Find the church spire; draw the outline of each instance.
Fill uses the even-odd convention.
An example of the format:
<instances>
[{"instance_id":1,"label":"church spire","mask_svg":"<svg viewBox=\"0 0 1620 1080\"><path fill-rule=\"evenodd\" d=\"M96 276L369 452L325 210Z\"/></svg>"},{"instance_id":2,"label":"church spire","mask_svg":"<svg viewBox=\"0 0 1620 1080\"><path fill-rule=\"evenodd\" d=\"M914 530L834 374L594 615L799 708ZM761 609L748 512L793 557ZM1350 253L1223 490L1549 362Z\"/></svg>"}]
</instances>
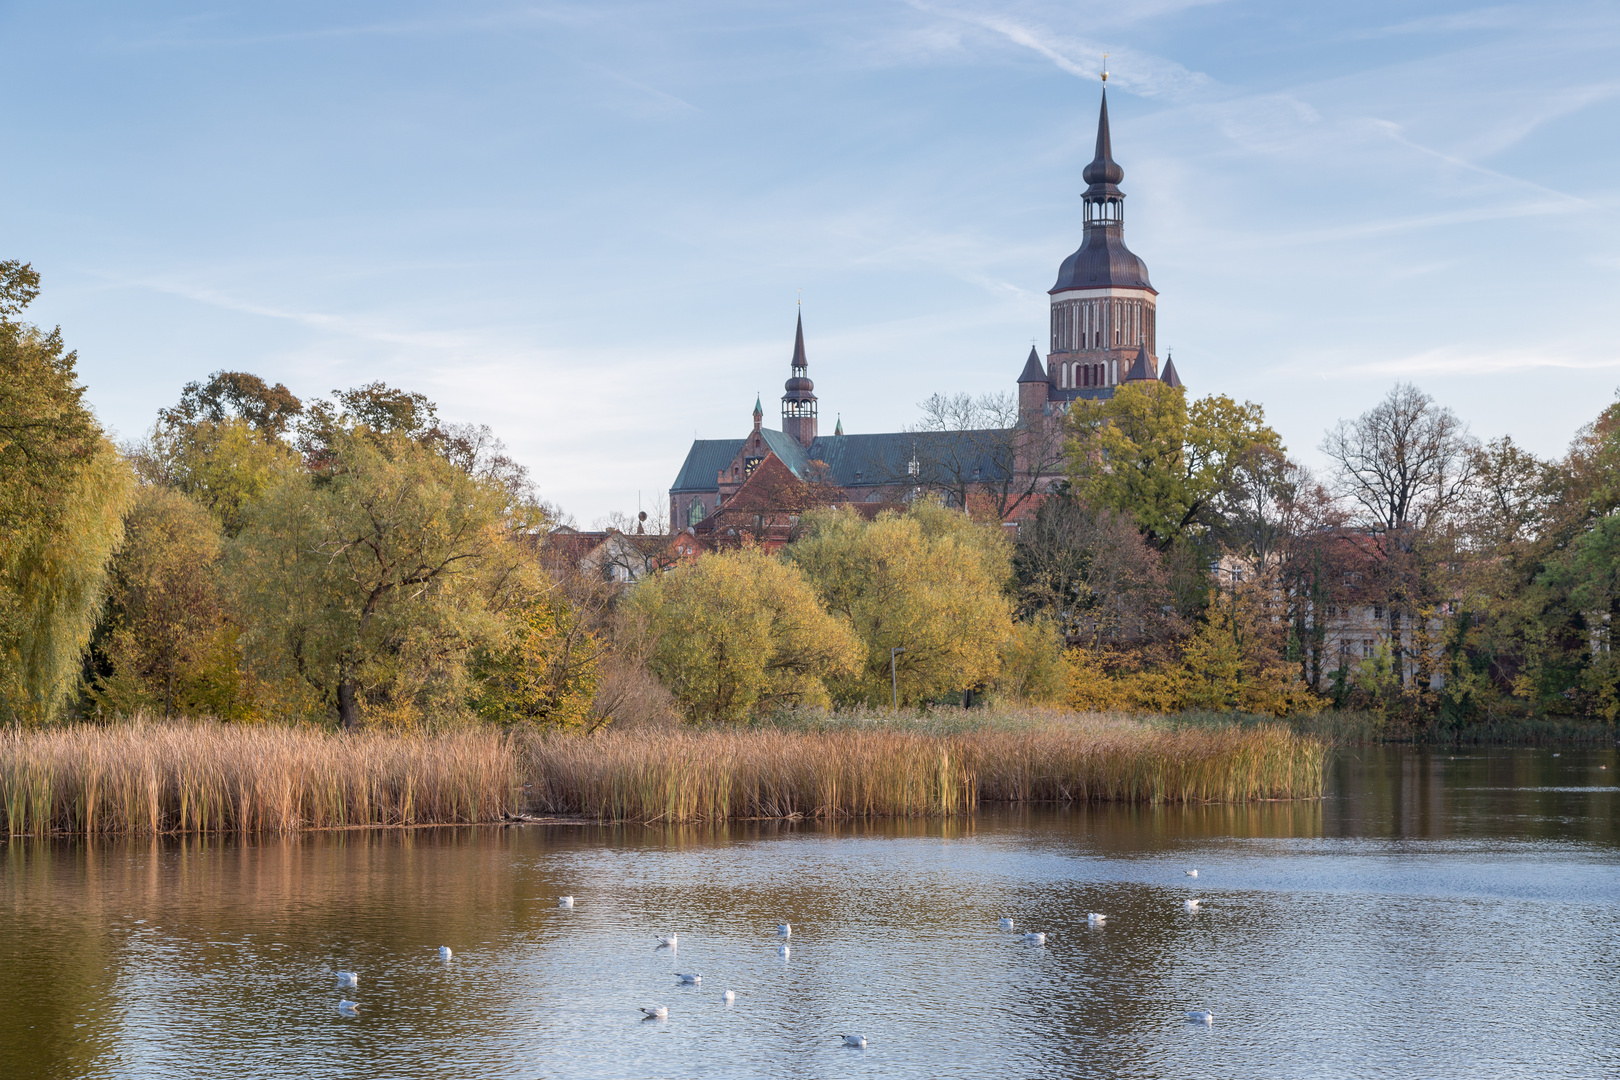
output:
<instances>
[{"instance_id":1,"label":"church spire","mask_svg":"<svg viewBox=\"0 0 1620 1080\"><path fill-rule=\"evenodd\" d=\"M1116 225L1122 223L1122 203L1124 196L1117 186L1123 179L1123 169L1112 157L1110 129L1106 93L1104 89L1100 107L1094 158L1083 170L1082 177L1088 186L1083 195L1085 206L1085 221L1088 228L1094 225Z\"/></svg>"},{"instance_id":2,"label":"church spire","mask_svg":"<svg viewBox=\"0 0 1620 1080\"><path fill-rule=\"evenodd\" d=\"M782 430L807 449L817 436L817 400L813 390L814 385L807 372L808 363L805 351L801 311L797 322L794 351L791 362L791 374L785 385L782 400Z\"/></svg>"}]
</instances>

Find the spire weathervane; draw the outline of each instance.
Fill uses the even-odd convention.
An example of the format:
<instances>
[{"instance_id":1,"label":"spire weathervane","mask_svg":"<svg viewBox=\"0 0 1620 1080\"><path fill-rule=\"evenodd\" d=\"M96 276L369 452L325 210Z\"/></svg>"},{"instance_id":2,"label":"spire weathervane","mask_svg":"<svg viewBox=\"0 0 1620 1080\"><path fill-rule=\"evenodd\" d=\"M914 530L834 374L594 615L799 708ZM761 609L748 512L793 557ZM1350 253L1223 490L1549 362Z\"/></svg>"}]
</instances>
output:
<instances>
[{"instance_id":1,"label":"spire weathervane","mask_svg":"<svg viewBox=\"0 0 1620 1080\"><path fill-rule=\"evenodd\" d=\"M1106 83L1108 76L1106 61L1109 53L1105 52L1103 55L1103 59L1101 77L1102 82Z\"/></svg>"}]
</instances>

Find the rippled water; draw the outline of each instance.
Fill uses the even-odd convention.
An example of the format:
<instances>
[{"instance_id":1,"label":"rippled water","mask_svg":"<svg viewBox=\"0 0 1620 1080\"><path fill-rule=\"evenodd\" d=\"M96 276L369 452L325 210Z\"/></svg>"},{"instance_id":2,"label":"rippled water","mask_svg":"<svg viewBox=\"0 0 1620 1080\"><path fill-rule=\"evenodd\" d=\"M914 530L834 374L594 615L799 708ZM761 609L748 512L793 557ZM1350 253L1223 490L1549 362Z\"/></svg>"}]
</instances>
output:
<instances>
[{"instance_id":1,"label":"rippled water","mask_svg":"<svg viewBox=\"0 0 1620 1080\"><path fill-rule=\"evenodd\" d=\"M1614 751L1481 751L1452 755L1376 748L1340 754L1325 801L1248 807L1000 811L961 821L830 827L754 824L708 829L548 826L315 835L287 841L13 842L5 852L0 962L0 1075L8 1077L1326 1077L1603 1076L1620 1070L1620 830L1615 817L1620 761ZM777 922L792 921L791 956L778 956ZM339 992L333 970L358 970L359 990ZM662 1003L669 1019L641 1021L638 1006ZM655 948L655 933L679 932L679 951ZM1213 1010L1213 1026L1187 1024L1189 1009ZM701 971L702 986L677 986L675 971ZM344 993L361 1004L356 1019L337 1014ZM1045 947L1024 945L1023 929L1046 931ZM864 1051L839 1045L850 1031L867 1037ZM573 911L553 906L564 892L578 898ZM1088 911L1107 913L1105 926L1087 927Z\"/></svg>"}]
</instances>

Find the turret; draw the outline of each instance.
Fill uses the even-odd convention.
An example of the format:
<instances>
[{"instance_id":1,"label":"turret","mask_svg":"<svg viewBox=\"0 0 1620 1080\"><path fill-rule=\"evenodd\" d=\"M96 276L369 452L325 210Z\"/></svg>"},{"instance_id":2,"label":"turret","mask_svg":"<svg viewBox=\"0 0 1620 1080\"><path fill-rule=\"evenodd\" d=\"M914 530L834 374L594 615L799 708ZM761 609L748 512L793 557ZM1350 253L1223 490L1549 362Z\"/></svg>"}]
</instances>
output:
<instances>
[{"instance_id":1,"label":"turret","mask_svg":"<svg viewBox=\"0 0 1620 1080\"><path fill-rule=\"evenodd\" d=\"M813 392L813 382L808 376L801 314L798 319L794 351L791 363L791 375L785 384L785 392L782 398L782 431L807 449L817 436L817 399Z\"/></svg>"}]
</instances>

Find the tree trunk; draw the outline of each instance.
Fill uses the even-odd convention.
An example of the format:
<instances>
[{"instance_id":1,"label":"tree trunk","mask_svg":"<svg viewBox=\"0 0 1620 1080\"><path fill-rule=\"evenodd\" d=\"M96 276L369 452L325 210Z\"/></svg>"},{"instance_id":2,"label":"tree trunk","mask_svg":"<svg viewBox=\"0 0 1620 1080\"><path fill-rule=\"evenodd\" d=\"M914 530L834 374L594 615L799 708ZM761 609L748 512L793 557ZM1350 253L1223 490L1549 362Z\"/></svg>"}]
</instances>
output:
<instances>
[{"instance_id":1,"label":"tree trunk","mask_svg":"<svg viewBox=\"0 0 1620 1080\"><path fill-rule=\"evenodd\" d=\"M360 719L356 681L352 676L344 676L340 682L338 689L338 702L340 725L345 730L359 729Z\"/></svg>"}]
</instances>

